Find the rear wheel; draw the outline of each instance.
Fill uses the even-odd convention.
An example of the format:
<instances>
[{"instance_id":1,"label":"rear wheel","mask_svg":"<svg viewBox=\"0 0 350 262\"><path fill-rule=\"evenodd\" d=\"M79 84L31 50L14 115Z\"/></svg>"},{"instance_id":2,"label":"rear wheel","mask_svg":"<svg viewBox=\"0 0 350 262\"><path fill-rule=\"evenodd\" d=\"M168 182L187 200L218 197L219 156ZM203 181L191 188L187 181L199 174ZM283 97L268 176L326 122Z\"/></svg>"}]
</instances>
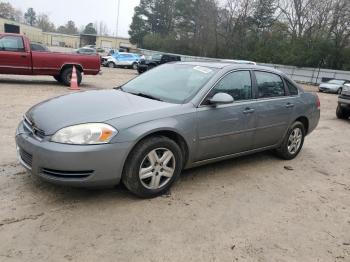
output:
<instances>
[{"instance_id":1,"label":"rear wheel","mask_svg":"<svg viewBox=\"0 0 350 262\"><path fill-rule=\"evenodd\" d=\"M57 82L62 83L62 81L61 76L53 76L54 78Z\"/></svg>"},{"instance_id":2,"label":"rear wheel","mask_svg":"<svg viewBox=\"0 0 350 262\"><path fill-rule=\"evenodd\" d=\"M62 79L62 83L66 85L66 86L70 86L72 74L73 68L71 67L69 67L65 69L61 72L60 78ZM77 76L78 85L80 85L82 80L82 74L79 69L76 68L76 72Z\"/></svg>"},{"instance_id":3,"label":"rear wheel","mask_svg":"<svg viewBox=\"0 0 350 262\"><path fill-rule=\"evenodd\" d=\"M305 129L304 125L300 122L296 121L290 128L280 147L276 150L277 155L282 158L288 160L294 159L300 152L302 148L304 142L305 134Z\"/></svg>"},{"instance_id":4,"label":"rear wheel","mask_svg":"<svg viewBox=\"0 0 350 262\"><path fill-rule=\"evenodd\" d=\"M336 111L336 115L338 119L348 119L350 116L350 111L346 111L343 107L338 104L337 110Z\"/></svg>"},{"instance_id":5,"label":"rear wheel","mask_svg":"<svg viewBox=\"0 0 350 262\"><path fill-rule=\"evenodd\" d=\"M183 159L180 147L172 140L163 136L157 136L145 140L139 143L133 150L127 159L123 174L123 182L125 185L131 192L140 197L147 198L155 197L163 194L169 190L169 189L181 172Z\"/></svg>"}]
</instances>

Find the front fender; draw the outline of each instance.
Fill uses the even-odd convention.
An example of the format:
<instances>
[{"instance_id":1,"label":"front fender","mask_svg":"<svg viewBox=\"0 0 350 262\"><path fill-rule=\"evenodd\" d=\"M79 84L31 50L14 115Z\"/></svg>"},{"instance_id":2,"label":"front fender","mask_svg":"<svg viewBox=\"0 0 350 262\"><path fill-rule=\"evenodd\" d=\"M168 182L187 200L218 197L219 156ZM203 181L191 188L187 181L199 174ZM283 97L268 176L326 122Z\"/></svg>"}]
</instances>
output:
<instances>
[{"instance_id":1,"label":"front fender","mask_svg":"<svg viewBox=\"0 0 350 262\"><path fill-rule=\"evenodd\" d=\"M188 154L190 160L194 154L196 150L196 128L194 119L194 114L187 114L179 116L164 118L151 121L144 122L124 129L119 131L115 138L110 143L121 143L128 142L132 143L132 148L140 141L146 137L150 135L154 134L158 132L170 132L175 133L181 137L182 137L186 144L189 151Z\"/></svg>"}]
</instances>

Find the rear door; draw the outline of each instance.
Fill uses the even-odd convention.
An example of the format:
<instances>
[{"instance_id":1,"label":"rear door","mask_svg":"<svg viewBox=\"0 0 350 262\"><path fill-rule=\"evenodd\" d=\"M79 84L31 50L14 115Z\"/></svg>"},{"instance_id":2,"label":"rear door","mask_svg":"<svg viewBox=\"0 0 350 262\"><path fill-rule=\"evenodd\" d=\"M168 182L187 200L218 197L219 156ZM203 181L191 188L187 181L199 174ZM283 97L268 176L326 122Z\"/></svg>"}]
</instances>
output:
<instances>
[{"instance_id":1,"label":"rear door","mask_svg":"<svg viewBox=\"0 0 350 262\"><path fill-rule=\"evenodd\" d=\"M198 145L196 161L204 160L251 150L255 124L254 103L252 89L252 84L250 71L244 70L231 72L224 76L209 93L197 110ZM217 93L226 93L232 96L235 100L232 104L213 106L207 103L208 99L214 96Z\"/></svg>"},{"instance_id":2,"label":"rear door","mask_svg":"<svg viewBox=\"0 0 350 262\"><path fill-rule=\"evenodd\" d=\"M25 51L25 47L22 36L6 35L2 35L4 36L0 36L0 74L32 74L31 59L31 53Z\"/></svg>"},{"instance_id":3,"label":"rear door","mask_svg":"<svg viewBox=\"0 0 350 262\"><path fill-rule=\"evenodd\" d=\"M296 101L294 97L289 95L289 92L283 79L278 74L262 71L254 71L256 86L256 100L255 107L257 119L256 120L256 130L254 136L253 143L254 149L257 149L272 146L278 144L284 136L289 126L294 110Z\"/></svg>"}]
</instances>

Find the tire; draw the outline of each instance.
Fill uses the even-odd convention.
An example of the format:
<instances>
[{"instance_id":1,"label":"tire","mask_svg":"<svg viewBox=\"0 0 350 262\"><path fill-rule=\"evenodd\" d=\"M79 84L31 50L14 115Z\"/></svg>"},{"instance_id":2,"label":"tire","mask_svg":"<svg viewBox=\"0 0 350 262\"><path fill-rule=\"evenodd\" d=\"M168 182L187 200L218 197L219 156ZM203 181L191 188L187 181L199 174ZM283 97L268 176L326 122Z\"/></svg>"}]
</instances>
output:
<instances>
[{"instance_id":1,"label":"tire","mask_svg":"<svg viewBox=\"0 0 350 262\"><path fill-rule=\"evenodd\" d=\"M342 91L342 88L339 88L337 92L337 94L341 95Z\"/></svg>"},{"instance_id":2,"label":"tire","mask_svg":"<svg viewBox=\"0 0 350 262\"><path fill-rule=\"evenodd\" d=\"M289 129L286 136L278 149L276 149L276 152L279 157L286 160L290 160L295 158L300 152L303 146L305 137L305 128L304 126L301 122L297 121L292 124L292 125ZM298 135L296 137L296 134L300 134L300 138ZM295 147L292 146L294 145Z\"/></svg>"},{"instance_id":3,"label":"tire","mask_svg":"<svg viewBox=\"0 0 350 262\"><path fill-rule=\"evenodd\" d=\"M183 157L179 145L169 138L162 136L155 136L142 141L138 144L137 144L128 157L124 168L122 180L125 186L135 195L142 198L153 198L166 193L179 176L183 166ZM165 157L167 161L162 162L162 156ZM143 169L144 174L140 171Z\"/></svg>"},{"instance_id":4,"label":"tire","mask_svg":"<svg viewBox=\"0 0 350 262\"><path fill-rule=\"evenodd\" d=\"M343 110L345 109L338 104L336 112L336 115L338 119L348 119L350 116L350 111Z\"/></svg>"},{"instance_id":5,"label":"tire","mask_svg":"<svg viewBox=\"0 0 350 262\"><path fill-rule=\"evenodd\" d=\"M57 82L62 83L62 81L61 76L53 76L53 77Z\"/></svg>"},{"instance_id":6,"label":"tire","mask_svg":"<svg viewBox=\"0 0 350 262\"><path fill-rule=\"evenodd\" d=\"M152 70L155 66L151 64L152 65L148 65L147 70L148 72L148 70Z\"/></svg>"},{"instance_id":7,"label":"tire","mask_svg":"<svg viewBox=\"0 0 350 262\"><path fill-rule=\"evenodd\" d=\"M107 67L111 68L115 68L117 66L112 62L108 62L107 65Z\"/></svg>"},{"instance_id":8,"label":"tire","mask_svg":"<svg viewBox=\"0 0 350 262\"><path fill-rule=\"evenodd\" d=\"M73 71L72 67L69 67L65 69L61 72L60 78L62 79L62 83L66 85L66 86L70 86L72 71ZM82 75L80 70L76 68L77 77L78 83L78 85L80 85L82 80Z\"/></svg>"},{"instance_id":9,"label":"tire","mask_svg":"<svg viewBox=\"0 0 350 262\"><path fill-rule=\"evenodd\" d=\"M137 70L138 68L138 67L137 63L133 63L131 67L133 70Z\"/></svg>"}]
</instances>

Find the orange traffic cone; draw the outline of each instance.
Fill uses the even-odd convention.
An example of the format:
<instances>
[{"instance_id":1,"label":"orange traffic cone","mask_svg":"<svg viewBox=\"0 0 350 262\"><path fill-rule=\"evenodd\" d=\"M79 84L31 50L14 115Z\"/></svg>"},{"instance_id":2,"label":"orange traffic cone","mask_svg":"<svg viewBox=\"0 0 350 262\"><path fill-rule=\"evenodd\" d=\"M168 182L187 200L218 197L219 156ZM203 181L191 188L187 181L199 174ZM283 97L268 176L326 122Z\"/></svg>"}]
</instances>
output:
<instances>
[{"instance_id":1,"label":"orange traffic cone","mask_svg":"<svg viewBox=\"0 0 350 262\"><path fill-rule=\"evenodd\" d=\"M76 71L76 67L74 65L73 68L71 78L71 82L69 90L80 90L79 86L78 85L77 75Z\"/></svg>"}]
</instances>

